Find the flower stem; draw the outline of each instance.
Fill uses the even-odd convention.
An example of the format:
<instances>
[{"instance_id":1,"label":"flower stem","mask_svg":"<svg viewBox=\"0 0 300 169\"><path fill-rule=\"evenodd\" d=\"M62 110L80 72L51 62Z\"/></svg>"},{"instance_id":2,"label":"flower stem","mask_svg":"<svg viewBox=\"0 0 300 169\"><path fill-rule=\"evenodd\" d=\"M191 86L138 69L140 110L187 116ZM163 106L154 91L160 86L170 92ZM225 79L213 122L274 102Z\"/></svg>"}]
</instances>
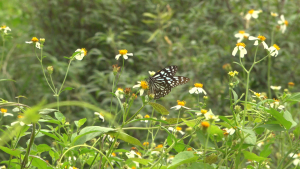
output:
<instances>
[{"instance_id":1,"label":"flower stem","mask_svg":"<svg viewBox=\"0 0 300 169\"><path fill-rule=\"evenodd\" d=\"M4 54L5 44L5 40L4 35L3 33L2 38L3 42L2 53L0 65L0 70L1 72L3 62Z\"/></svg>"},{"instance_id":2,"label":"flower stem","mask_svg":"<svg viewBox=\"0 0 300 169\"><path fill-rule=\"evenodd\" d=\"M26 153L23 159L22 166L21 164L21 169L25 168L27 163L28 163L28 159L32 144L33 144L35 137L35 131L36 125L34 122L32 126L32 131L30 141L28 145Z\"/></svg>"}]
</instances>

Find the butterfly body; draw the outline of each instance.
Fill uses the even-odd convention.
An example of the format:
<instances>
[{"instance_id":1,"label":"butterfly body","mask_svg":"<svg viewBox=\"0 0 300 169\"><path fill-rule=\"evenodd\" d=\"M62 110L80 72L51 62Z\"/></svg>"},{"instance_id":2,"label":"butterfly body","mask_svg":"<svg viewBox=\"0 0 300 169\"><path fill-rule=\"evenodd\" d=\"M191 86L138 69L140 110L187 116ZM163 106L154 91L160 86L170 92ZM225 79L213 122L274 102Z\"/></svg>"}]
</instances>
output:
<instances>
[{"instance_id":1,"label":"butterfly body","mask_svg":"<svg viewBox=\"0 0 300 169\"><path fill-rule=\"evenodd\" d=\"M171 90L171 89L179 85L187 83L190 79L186 77L180 76L173 76L176 74L177 70L177 66L173 65L165 68L157 72L151 77L149 77L148 81L150 93L152 93L155 95L154 99L158 99L165 96L172 91Z\"/></svg>"}]
</instances>

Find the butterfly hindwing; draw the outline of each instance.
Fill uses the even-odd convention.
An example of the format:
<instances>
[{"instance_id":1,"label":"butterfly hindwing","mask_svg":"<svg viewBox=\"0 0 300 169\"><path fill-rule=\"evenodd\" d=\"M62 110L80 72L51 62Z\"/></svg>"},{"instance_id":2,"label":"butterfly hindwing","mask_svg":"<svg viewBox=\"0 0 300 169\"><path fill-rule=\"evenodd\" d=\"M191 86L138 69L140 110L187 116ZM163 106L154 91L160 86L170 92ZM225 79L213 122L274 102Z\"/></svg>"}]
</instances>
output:
<instances>
[{"instance_id":1,"label":"butterfly hindwing","mask_svg":"<svg viewBox=\"0 0 300 169\"><path fill-rule=\"evenodd\" d=\"M165 96L169 93L170 93L172 88L177 86L183 84L187 83L189 80L189 78L180 76L173 76L176 74L177 70L177 66L173 65L165 68L161 70L156 73L151 77L149 77L148 81L150 89L150 93L154 93L155 95L154 99L158 99Z\"/></svg>"}]
</instances>

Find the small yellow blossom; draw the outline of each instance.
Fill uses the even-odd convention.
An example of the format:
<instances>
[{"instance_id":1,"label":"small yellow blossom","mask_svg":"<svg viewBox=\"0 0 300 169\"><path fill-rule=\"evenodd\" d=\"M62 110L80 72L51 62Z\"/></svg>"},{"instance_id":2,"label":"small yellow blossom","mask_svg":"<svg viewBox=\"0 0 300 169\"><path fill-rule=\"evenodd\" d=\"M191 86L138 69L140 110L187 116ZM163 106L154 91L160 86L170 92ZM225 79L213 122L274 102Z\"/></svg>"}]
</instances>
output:
<instances>
[{"instance_id":1,"label":"small yellow blossom","mask_svg":"<svg viewBox=\"0 0 300 169\"><path fill-rule=\"evenodd\" d=\"M247 50L245 48L246 45L243 43L237 43L236 46L232 52L232 55L235 56L239 50L240 54L240 57L243 58L246 53L247 55Z\"/></svg>"},{"instance_id":2,"label":"small yellow blossom","mask_svg":"<svg viewBox=\"0 0 300 169\"><path fill-rule=\"evenodd\" d=\"M127 53L129 52L125 49L121 50L119 50L119 54L117 55L116 55L115 59L118 60L120 56L124 56L123 57L125 60L128 59L128 56L133 56L133 54L131 53Z\"/></svg>"},{"instance_id":3,"label":"small yellow blossom","mask_svg":"<svg viewBox=\"0 0 300 169\"><path fill-rule=\"evenodd\" d=\"M178 110L182 108L189 109L191 108L185 107L186 102L184 101L177 100L177 105L170 108L173 109Z\"/></svg>"}]
</instances>

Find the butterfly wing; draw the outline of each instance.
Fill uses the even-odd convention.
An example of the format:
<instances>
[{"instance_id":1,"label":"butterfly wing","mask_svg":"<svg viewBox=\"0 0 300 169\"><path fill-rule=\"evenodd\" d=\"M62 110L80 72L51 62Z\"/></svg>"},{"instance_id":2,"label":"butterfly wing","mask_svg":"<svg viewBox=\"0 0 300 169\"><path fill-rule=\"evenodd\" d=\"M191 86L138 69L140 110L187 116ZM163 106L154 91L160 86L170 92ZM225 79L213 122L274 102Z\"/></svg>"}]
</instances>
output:
<instances>
[{"instance_id":1,"label":"butterfly wing","mask_svg":"<svg viewBox=\"0 0 300 169\"><path fill-rule=\"evenodd\" d=\"M169 66L155 73L152 77L154 78L164 76L174 76L176 74L177 70L178 69L176 65L171 65L173 66Z\"/></svg>"}]
</instances>

